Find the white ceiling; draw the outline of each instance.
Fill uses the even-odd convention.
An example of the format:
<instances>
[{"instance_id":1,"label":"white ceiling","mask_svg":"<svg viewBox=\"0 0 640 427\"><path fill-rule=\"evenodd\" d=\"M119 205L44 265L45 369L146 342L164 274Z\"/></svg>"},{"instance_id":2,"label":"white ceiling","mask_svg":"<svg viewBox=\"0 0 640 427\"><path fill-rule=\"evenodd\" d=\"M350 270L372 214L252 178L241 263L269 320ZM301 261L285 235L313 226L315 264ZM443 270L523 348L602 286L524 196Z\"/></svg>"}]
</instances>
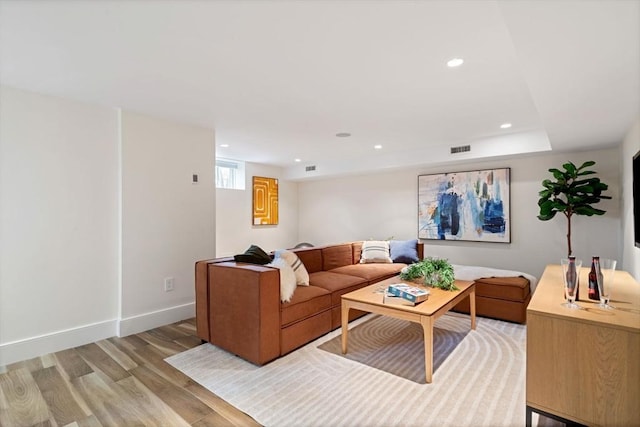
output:
<instances>
[{"instance_id":1,"label":"white ceiling","mask_svg":"<svg viewBox=\"0 0 640 427\"><path fill-rule=\"evenodd\" d=\"M145 113L213 128L216 132L217 155L285 167L288 178L297 179L408 165L422 165L555 150L590 149L618 144L640 113L640 0L550 1L182 1L158 0L28 1L0 0L0 82L6 85ZM471 144L471 153L450 155L449 146ZM456 70L446 67L446 60L461 56L466 62ZM336 138L337 132L351 132L350 138ZM305 174L306 165L316 165L316 172ZM510 130L499 129L504 121L514 124Z\"/></svg>"}]
</instances>

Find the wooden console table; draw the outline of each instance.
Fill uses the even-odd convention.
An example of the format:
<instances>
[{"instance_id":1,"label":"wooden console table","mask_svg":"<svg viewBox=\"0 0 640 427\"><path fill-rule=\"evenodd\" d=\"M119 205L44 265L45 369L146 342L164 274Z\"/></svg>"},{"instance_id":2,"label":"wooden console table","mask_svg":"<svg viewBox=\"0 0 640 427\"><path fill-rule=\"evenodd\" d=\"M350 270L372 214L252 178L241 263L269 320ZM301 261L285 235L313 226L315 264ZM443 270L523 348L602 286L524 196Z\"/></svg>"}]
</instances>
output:
<instances>
[{"instance_id":1,"label":"wooden console table","mask_svg":"<svg viewBox=\"0 0 640 427\"><path fill-rule=\"evenodd\" d=\"M640 284L627 272L616 270L611 304L617 310L603 310L597 307L597 303L587 299L588 289L588 267L580 270L580 305L583 310L573 310L563 307L563 285L561 267L557 265L549 265L545 270L527 309L526 413L526 424L530 427L532 411L537 412L567 421L592 426L640 426Z\"/></svg>"}]
</instances>

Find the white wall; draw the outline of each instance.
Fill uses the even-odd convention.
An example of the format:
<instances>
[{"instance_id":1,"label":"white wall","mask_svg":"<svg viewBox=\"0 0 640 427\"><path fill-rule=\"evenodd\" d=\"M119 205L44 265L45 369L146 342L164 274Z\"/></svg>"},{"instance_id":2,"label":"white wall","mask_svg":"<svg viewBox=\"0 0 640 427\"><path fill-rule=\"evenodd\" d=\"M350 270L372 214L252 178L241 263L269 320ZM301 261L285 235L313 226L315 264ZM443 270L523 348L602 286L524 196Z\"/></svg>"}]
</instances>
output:
<instances>
[{"instance_id":1,"label":"white wall","mask_svg":"<svg viewBox=\"0 0 640 427\"><path fill-rule=\"evenodd\" d=\"M239 190L217 189L216 200L216 257L229 256L244 252L252 244L256 244L267 252L283 248L290 248L299 243L298 236L298 183L282 180L283 172L282 168L253 163L246 163L245 173L246 190ZM272 226L253 226L252 221L252 176L261 176L279 179L279 224Z\"/></svg>"},{"instance_id":2,"label":"white wall","mask_svg":"<svg viewBox=\"0 0 640 427\"><path fill-rule=\"evenodd\" d=\"M160 120L131 113L1 86L0 95L0 366L120 334L125 335L194 316L194 262L215 256L215 187L213 183L213 167L215 160L213 130ZM164 292L164 277L175 278L175 291ZM193 173L199 174L199 185L191 184Z\"/></svg>"},{"instance_id":3,"label":"white wall","mask_svg":"<svg viewBox=\"0 0 640 427\"><path fill-rule=\"evenodd\" d=\"M117 110L38 94L2 86L0 94L0 366L13 361L115 335L118 310L118 168Z\"/></svg>"},{"instance_id":4,"label":"white wall","mask_svg":"<svg viewBox=\"0 0 640 427\"><path fill-rule=\"evenodd\" d=\"M622 269L628 271L636 280L640 281L640 248L636 248L634 244L634 226L633 193L632 158L640 149L640 116L632 128L629 131L623 142L621 151L622 185L622 233L623 239L622 244L623 248L622 261L623 264ZM640 216L640 212L635 214Z\"/></svg>"},{"instance_id":5,"label":"white wall","mask_svg":"<svg viewBox=\"0 0 640 427\"><path fill-rule=\"evenodd\" d=\"M598 151L567 153L485 162L481 162L434 168L409 169L363 176L346 177L299 183L299 208L300 226L299 239L318 245L363 239L383 239L393 236L398 239L417 237L417 176L422 174L505 167L511 167L511 204L512 242L508 244L425 240L425 254L447 258L453 263L488 266L523 271L539 277L547 264L556 263L566 254L566 220L562 216L546 222L537 220L538 209L537 202L542 180L551 176L547 170L552 167L559 167L567 160L579 164L589 159L597 162L593 168L609 187L608 193L615 199L602 201L598 206L608 211L604 217L573 217L573 253L585 260L596 254L620 259L620 190L619 149L607 149Z\"/></svg>"},{"instance_id":6,"label":"white wall","mask_svg":"<svg viewBox=\"0 0 640 427\"><path fill-rule=\"evenodd\" d=\"M127 335L195 315L194 263L199 259L213 258L215 250L215 188L213 175L215 160L215 138L213 130L158 119L130 112L122 112L122 311L121 335ZM174 277L175 291L164 292L165 277ZM199 184L192 184L192 174L199 174Z\"/></svg>"}]
</instances>

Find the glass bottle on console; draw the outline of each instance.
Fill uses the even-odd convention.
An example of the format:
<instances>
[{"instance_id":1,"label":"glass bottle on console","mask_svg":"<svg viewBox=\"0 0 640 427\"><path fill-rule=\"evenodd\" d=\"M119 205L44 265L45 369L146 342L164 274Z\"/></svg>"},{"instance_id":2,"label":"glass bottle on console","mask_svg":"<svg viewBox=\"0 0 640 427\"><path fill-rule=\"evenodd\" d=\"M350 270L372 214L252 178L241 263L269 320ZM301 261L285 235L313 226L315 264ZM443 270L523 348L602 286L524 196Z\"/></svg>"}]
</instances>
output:
<instances>
[{"instance_id":1,"label":"glass bottle on console","mask_svg":"<svg viewBox=\"0 0 640 427\"><path fill-rule=\"evenodd\" d=\"M576 283L576 290L575 301L579 301L579 273L576 268L575 256L569 256L569 262L568 269L566 274L567 276L566 278L568 283Z\"/></svg>"},{"instance_id":2,"label":"glass bottle on console","mask_svg":"<svg viewBox=\"0 0 640 427\"><path fill-rule=\"evenodd\" d=\"M595 256L592 259L591 269L589 275L589 285L588 298L591 300L600 301L600 298L598 284L598 279L602 280L602 273L600 267L599 257Z\"/></svg>"}]
</instances>

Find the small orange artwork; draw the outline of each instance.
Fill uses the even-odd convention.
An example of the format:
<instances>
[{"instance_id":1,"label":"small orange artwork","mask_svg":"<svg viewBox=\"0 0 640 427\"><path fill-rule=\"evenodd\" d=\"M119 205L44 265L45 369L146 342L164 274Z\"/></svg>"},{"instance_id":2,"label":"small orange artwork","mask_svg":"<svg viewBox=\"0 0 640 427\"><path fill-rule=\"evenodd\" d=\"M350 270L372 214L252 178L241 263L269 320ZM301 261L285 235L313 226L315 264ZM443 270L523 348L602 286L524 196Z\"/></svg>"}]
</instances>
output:
<instances>
[{"instance_id":1,"label":"small orange artwork","mask_svg":"<svg viewBox=\"0 0 640 427\"><path fill-rule=\"evenodd\" d=\"M253 176L253 225L278 225L278 179Z\"/></svg>"}]
</instances>

